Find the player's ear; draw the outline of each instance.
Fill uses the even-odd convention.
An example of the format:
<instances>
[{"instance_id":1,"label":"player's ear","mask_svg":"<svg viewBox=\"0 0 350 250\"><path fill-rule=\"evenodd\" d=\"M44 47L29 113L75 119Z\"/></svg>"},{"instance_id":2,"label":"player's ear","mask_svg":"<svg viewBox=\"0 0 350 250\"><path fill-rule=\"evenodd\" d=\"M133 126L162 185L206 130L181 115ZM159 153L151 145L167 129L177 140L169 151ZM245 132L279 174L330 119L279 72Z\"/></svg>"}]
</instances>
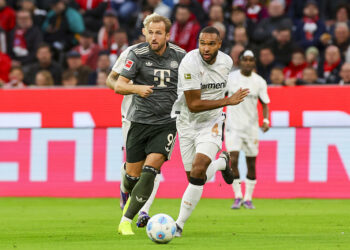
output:
<instances>
[{"instance_id":1,"label":"player's ear","mask_svg":"<svg viewBox=\"0 0 350 250\"><path fill-rule=\"evenodd\" d=\"M170 32L166 33L166 41L168 42L170 39Z\"/></svg>"},{"instance_id":2,"label":"player's ear","mask_svg":"<svg viewBox=\"0 0 350 250\"><path fill-rule=\"evenodd\" d=\"M142 28L142 33L145 37L147 32L145 28Z\"/></svg>"}]
</instances>

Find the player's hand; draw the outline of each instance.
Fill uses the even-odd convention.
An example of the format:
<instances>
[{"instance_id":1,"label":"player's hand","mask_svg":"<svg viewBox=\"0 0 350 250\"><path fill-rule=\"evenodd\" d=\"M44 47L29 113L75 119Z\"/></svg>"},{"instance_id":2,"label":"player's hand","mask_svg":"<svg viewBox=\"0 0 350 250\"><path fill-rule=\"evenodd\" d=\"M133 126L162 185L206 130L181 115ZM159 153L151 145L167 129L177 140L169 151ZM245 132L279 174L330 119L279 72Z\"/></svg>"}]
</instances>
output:
<instances>
[{"instance_id":1,"label":"player's hand","mask_svg":"<svg viewBox=\"0 0 350 250\"><path fill-rule=\"evenodd\" d=\"M153 87L155 86L144 85L140 85L138 86L137 87L137 94L141 97L145 98L149 96L149 95L153 93Z\"/></svg>"},{"instance_id":2,"label":"player's hand","mask_svg":"<svg viewBox=\"0 0 350 250\"><path fill-rule=\"evenodd\" d=\"M269 129L270 128L268 123L265 122L263 123L261 128L264 133L268 131Z\"/></svg>"},{"instance_id":3,"label":"player's hand","mask_svg":"<svg viewBox=\"0 0 350 250\"><path fill-rule=\"evenodd\" d=\"M242 102L247 95L249 94L249 90L248 88L244 89L241 88L231 96L227 98L228 100L228 105L236 105Z\"/></svg>"}]
</instances>

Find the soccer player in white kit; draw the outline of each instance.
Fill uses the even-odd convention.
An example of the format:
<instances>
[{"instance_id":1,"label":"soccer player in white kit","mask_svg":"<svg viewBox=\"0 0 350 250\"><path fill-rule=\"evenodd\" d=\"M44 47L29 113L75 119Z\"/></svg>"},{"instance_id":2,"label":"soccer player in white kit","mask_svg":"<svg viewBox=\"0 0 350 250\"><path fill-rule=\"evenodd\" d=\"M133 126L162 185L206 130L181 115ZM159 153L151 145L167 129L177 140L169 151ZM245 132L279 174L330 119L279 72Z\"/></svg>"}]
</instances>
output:
<instances>
[{"instance_id":1,"label":"soccer player in white kit","mask_svg":"<svg viewBox=\"0 0 350 250\"><path fill-rule=\"evenodd\" d=\"M107 86L114 90L115 86L116 80L123 69L128 54L130 50L137 45L132 45L134 46L129 46L126 50L122 52L113 66L110 74L107 80ZM140 211L139 214L138 220L136 224L139 227L143 227L146 225L145 221L148 221L149 217L149 210L153 202L157 192L160 182L160 178L161 180L160 174L157 174L156 178L155 178L153 190L151 195ZM133 95L125 95L122 102L121 106L122 124L123 148L125 149L128 131L130 127L130 121L126 119L129 108L131 104ZM124 180L123 176L125 175L125 161L121 167L121 173L122 179L121 177L120 192L120 206L122 211L129 197L129 193L125 189L123 181ZM132 81L129 82L132 84Z\"/></svg>"},{"instance_id":2,"label":"soccer player in white kit","mask_svg":"<svg viewBox=\"0 0 350 250\"><path fill-rule=\"evenodd\" d=\"M257 106L258 98L262 105L264 118L262 127L263 133L269 130L269 121L268 116L269 112L268 105L270 101L267 91L267 85L265 80L253 71L255 67L255 58L252 50L246 50L241 53L239 58L240 62L240 70L233 71L229 74L227 87L229 95L241 88L248 88L250 93L240 105L227 107L227 115L225 131L225 142L227 151L230 152L231 165L234 175L233 188L235 195L234 202L231 209L239 209L242 205L248 209L253 209L255 208L252 202L252 197L256 181L256 157L258 153L258 134L259 130ZM242 194L240 177L238 167L239 150L245 152L247 166L248 170L245 182L245 191L244 200Z\"/></svg>"},{"instance_id":3,"label":"soccer player in white kit","mask_svg":"<svg viewBox=\"0 0 350 250\"><path fill-rule=\"evenodd\" d=\"M203 190L203 185L215 175L216 171L221 170L225 181L230 184L233 182L233 177L232 172L229 166L229 155L224 151L216 161L216 155L222 147L222 127L225 117L222 111L222 107L229 105L235 105L243 101L244 97L250 92L246 89L241 89L228 98L224 98L226 88L227 78L233 63L230 57L219 50L221 46L221 39L218 30L213 27L206 27L200 32L199 39L199 49L192 50L182 59L179 69L178 98L173 108L173 114L177 114L177 127L179 138L181 154L186 173L187 173L189 184L182 198L180 210L178 218L176 222L177 227L176 236L180 238L185 223L200 200Z\"/></svg>"}]
</instances>

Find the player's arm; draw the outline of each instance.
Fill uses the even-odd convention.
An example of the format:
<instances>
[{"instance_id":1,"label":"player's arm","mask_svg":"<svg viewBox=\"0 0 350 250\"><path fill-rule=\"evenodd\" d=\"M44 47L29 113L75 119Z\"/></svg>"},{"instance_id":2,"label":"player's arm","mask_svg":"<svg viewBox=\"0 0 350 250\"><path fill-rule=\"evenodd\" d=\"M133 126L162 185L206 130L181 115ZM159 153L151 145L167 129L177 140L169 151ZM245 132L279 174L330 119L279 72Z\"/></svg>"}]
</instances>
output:
<instances>
[{"instance_id":1,"label":"player's arm","mask_svg":"<svg viewBox=\"0 0 350 250\"><path fill-rule=\"evenodd\" d=\"M116 72L112 70L108 76L106 82L106 86L110 88L111 89L115 90L115 85L119 76L120 75Z\"/></svg>"},{"instance_id":2,"label":"player's arm","mask_svg":"<svg viewBox=\"0 0 350 250\"><path fill-rule=\"evenodd\" d=\"M263 132L267 132L268 131L270 127L269 126L269 108L268 104L266 104L262 102L261 101L262 107L263 117L263 121L262 128Z\"/></svg>"},{"instance_id":3,"label":"player's arm","mask_svg":"<svg viewBox=\"0 0 350 250\"><path fill-rule=\"evenodd\" d=\"M127 78L121 75L120 75L115 83L114 88L115 92L119 94L126 95L132 94L136 94L142 97L148 97L152 92L153 94L153 89L151 89L155 86L144 85L140 85L130 84L129 85L130 79Z\"/></svg>"},{"instance_id":4,"label":"player's arm","mask_svg":"<svg viewBox=\"0 0 350 250\"><path fill-rule=\"evenodd\" d=\"M188 107L191 112L196 113L200 112L214 109L219 108L230 105L236 105L243 101L245 97L249 94L249 89L240 89L231 96L227 98L223 98L218 100L202 100L201 97L201 90L190 90L184 91L185 96Z\"/></svg>"}]
</instances>

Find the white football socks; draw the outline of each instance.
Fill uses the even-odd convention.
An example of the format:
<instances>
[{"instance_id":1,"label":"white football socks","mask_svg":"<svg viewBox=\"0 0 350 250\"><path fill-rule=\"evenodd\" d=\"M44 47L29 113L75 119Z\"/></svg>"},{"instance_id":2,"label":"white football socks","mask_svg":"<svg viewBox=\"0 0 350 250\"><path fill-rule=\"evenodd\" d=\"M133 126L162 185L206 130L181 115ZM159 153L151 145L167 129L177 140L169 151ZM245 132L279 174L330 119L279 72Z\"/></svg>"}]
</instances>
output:
<instances>
[{"instance_id":1,"label":"white football socks","mask_svg":"<svg viewBox=\"0 0 350 250\"><path fill-rule=\"evenodd\" d=\"M254 180L246 179L245 182L245 192L244 201L251 201L256 182L256 180Z\"/></svg>"},{"instance_id":2,"label":"white football socks","mask_svg":"<svg viewBox=\"0 0 350 250\"><path fill-rule=\"evenodd\" d=\"M125 162L124 161L121 167L121 183L120 188L123 193L127 193L126 189L125 191L124 182L124 177L126 173L126 171L124 167L125 166Z\"/></svg>"},{"instance_id":3,"label":"white football socks","mask_svg":"<svg viewBox=\"0 0 350 250\"><path fill-rule=\"evenodd\" d=\"M207 178L206 182L210 181L214 176L216 172L220 170L224 170L226 167L226 162L224 158L220 157L211 163L208 167L206 173Z\"/></svg>"},{"instance_id":4,"label":"white football socks","mask_svg":"<svg viewBox=\"0 0 350 250\"><path fill-rule=\"evenodd\" d=\"M203 192L203 186L195 185L194 185L190 183L189 184L182 198L180 210L178 218L175 222L183 229L185 223L198 203L200 199Z\"/></svg>"},{"instance_id":5,"label":"white football socks","mask_svg":"<svg viewBox=\"0 0 350 250\"><path fill-rule=\"evenodd\" d=\"M241 198L242 200L243 196L241 186L241 180L239 179L234 179L233 183L232 184L233 189L235 196L236 200L238 198Z\"/></svg>"},{"instance_id":6,"label":"white football socks","mask_svg":"<svg viewBox=\"0 0 350 250\"><path fill-rule=\"evenodd\" d=\"M139 212L139 215L142 212L144 212L148 214L151 206L155 198L157 191L159 187L161 176L160 174L157 174L155 179L154 182L154 186L151 194L149 198Z\"/></svg>"}]
</instances>

